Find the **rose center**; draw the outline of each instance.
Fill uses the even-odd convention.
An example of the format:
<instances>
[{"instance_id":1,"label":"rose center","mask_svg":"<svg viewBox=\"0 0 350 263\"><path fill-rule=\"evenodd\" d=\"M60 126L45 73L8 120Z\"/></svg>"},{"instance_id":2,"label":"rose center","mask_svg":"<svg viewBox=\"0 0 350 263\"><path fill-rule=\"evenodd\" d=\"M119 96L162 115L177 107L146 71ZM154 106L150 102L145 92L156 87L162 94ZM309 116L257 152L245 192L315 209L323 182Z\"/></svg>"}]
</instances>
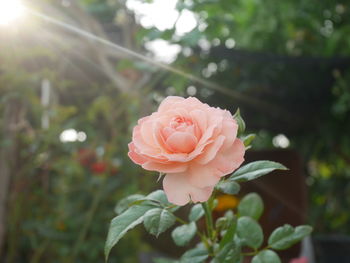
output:
<instances>
[{"instance_id":1,"label":"rose center","mask_svg":"<svg viewBox=\"0 0 350 263\"><path fill-rule=\"evenodd\" d=\"M192 120L189 120L182 117L176 117L172 119L169 126L173 129L177 131L188 131L188 127L193 126Z\"/></svg>"},{"instance_id":2,"label":"rose center","mask_svg":"<svg viewBox=\"0 0 350 263\"><path fill-rule=\"evenodd\" d=\"M163 128L163 134L166 143L169 150L176 153L189 153L195 149L197 143L197 139L194 135L194 128L192 120L187 119L182 117L174 117L170 122L168 127Z\"/></svg>"}]
</instances>

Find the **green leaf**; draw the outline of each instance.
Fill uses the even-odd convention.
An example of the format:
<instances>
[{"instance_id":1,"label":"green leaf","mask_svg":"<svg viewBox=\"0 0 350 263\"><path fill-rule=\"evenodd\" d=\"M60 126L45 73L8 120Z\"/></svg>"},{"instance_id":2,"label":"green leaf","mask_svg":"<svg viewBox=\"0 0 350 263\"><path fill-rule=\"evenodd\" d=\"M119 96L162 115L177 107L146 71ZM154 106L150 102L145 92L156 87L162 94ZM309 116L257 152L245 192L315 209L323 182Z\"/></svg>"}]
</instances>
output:
<instances>
[{"instance_id":1,"label":"green leaf","mask_svg":"<svg viewBox=\"0 0 350 263\"><path fill-rule=\"evenodd\" d=\"M236 112L233 116L233 117L236 121L239 127L238 130L238 134L243 134L245 130L246 126L246 125L243 119L240 114L240 110L238 108Z\"/></svg>"},{"instance_id":2,"label":"green leaf","mask_svg":"<svg viewBox=\"0 0 350 263\"><path fill-rule=\"evenodd\" d=\"M210 209L211 211L215 209L216 208L218 204L218 200L216 199L215 199L211 202L210 207Z\"/></svg>"},{"instance_id":3,"label":"green leaf","mask_svg":"<svg viewBox=\"0 0 350 263\"><path fill-rule=\"evenodd\" d=\"M222 248L216 254L214 258L211 262L212 263L232 263L239 262L240 256L240 246L233 240L228 243Z\"/></svg>"},{"instance_id":4,"label":"green leaf","mask_svg":"<svg viewBox=\"0 0 350 263\"><path fill-rule=\"evenodd\" d=\"M300 225L302 226L297 226L295 229L294 238L296 241L300 241L307 236L308 236L312 233L313 229L311 226L305 225Z\"/></svg>"},{"instance_id":5,"label":"green leaf","mask_svg":"<svg viewBox=\"0 0 350 263\"><path fill-rule=\"evenodd\" d=\"M305 237L311 234L312 230L312 227L305 225L299 226L294 229L292 226L286 224L286 225L280 227L274 230L271 234L268 240L268 243L271 248L278 250L283 250L288 248L300 241Z\"/></svg>"},{"instance_id":6,"label":"green leaf","mask_svg":"<svg viewBox=\"0 0 350 263\"><path fill-rule=\"evenodd\" d=\"M243 166L232 174L229 178L229 180L239 181L240 182L249 181L258 178L271 172L275 170L288 170L286 167L279 163L271 161L256 161L247 164Z\"/></svg>"},{"instance_id":7,"label":"green leaf","mask_svg":"<svg viewBox=\"0 0 350 263\"><path fill-rule=\"evenodd\" d=\"M227 230L223 236L221 240L219 245L221 249L226 245L234 240L234 236L236 232L237 224L237 219L233 214L231 218L230 216L232 215L230 213L229 216L224 215L229 225L228 224Z\"/></svg>"},{"instance_id":8,"label":"green leaf","mask_svg":"<svg viewBox=\"0 0 350 263\"><path fill-rule=\"evenodd\" d=\"M232 210L229 210L225 212L224 216L230 221L236 218L235 217L235 216Z\"/></svg>"},{"instance_id":9,"label":"green leaf","mask_svg":"<svg viewBox=\"0 0 350 263\"><path fill-rule=\"evenodd\" d=\"M120 214L124 212L126 210L136 201L144 198L146 196L138 194L134 194L126 197L119 201L115 208L115 210L116 214Z\"/></svg>"},{"instance_id":10,"label":"green leaf","mask_svg":"<svg viewBox=\"0 0 350 263\"><path fill-rule=\"evenodd\" d=\"M197 229L195 222L190 222L189 224L183 225L176 228L172 231L172 234L171 234L174 241L178 246L184 246L189 243L194 236L195 236Z\"/></svg>"},{"instance_id":11,"label":"green leaf","mask_svg":"<svg viewBox=\"0 0 350 263\"><path fill-rule=\"evenodd\" d=\"M180 206L177 206L168 202L167 198L163 190L157 190L151 193L152 194L147 195L143 201L146 201L155 202L159 204L159 207L163 207L161 208L167 207L170 212L174 212L180 208Z\"/></svg>"},{"instance_id":12,"label":"green leaf","mask_svg":"<svg viewBox=\"0 0 350 263\"><path fill-rule=\"evenodd\" d=\"M252 262L253 263L281 263L281 261L279 257L274 251L270 250L263 250L253 257Z\"/></svg>"},{"instance_id":13,"label":"green leaf","mask_svg":"<svg viewBox=\"0 0 350 263\"><path fill-rule=\"evenodd\" d=\"M191 210L189 216L189 220L192 221L196 221L200 219L205 213L203 208L201 204L197 204L195 205L191 208Z\"/></svg>"},{"instance_id":14,"label":"green leaf","mask_svg":"<svg viewBox=\"0 0 350 263\"><path fill-rule=\"evenodd\" d=\"M217 227L220 227L222 231L220 233L221 236L224 237L226 233L226 230L230 227L232 223L237 223L237 219L234 214L232 210L228 210L224 215L223 219L219 220ZM220 226L220 224L224 224L220 222L221 220L225 222L227 224ZM219 232L219 229L218 230Z\"/></svg>"},{"instance_id":15,"label":"green leaf","mask_svg":"<svg viewBox=\"0 0 350 263\"><path fill-rule=\"evenodd\" d=\"M256 137L256 134L248 134L248 135L242 138L242 140L245 146L248 147L250 146L253 141Z\"/></svg>"},{"instance_id":16,"label":"green leaf","mask_svg":"<svg viewBox=\"0 0 350 263\"><path fill-rule=\"evenodd\" d=\"M163 190L157 190L147 195L146 199L152 200L156 200L157 201L164 206L169 206L172 204L170 203L169 203L165 194Z\"/></svg>"},{"instance_id":17,"label":"green leaf","mask_svg":"<svg viewBox=\"0 0 350 263\"><path fill-rule=\"evenodd\" d=\"M138 206L133 206L128 209L123 213L114 218L111 222L108 233L107 239L105 245L105 256L107 260L108 258L110 251L126 233L127 231L131 229L137 225L142 223L144 219L144 214L149 210L155 207L151 205L136 205Z\"/></svg>"},{"instance_id":18,"label":"green leaf","mask_svg":"<svg viewBox=\"0 0 350 263\"><path fill-rule=\"evenodd\" d=\"M271 234L268 240L268 242L269 246L276 249L277 248L284 249L288 247L290 242L290 238L294 233L294 229L291 225L287 224L284 225L275 229Z\"/></svg>"},{"instance_id":19,"label":"green leaf","mask_svg":"<svg viewBox=\"0 0 350 263\"><path fill-rule=\"evenodd\" d=\"M184 253L180 260L180 263L203 263L209 257L207 249L201 244L194 248Z\"/></svg>"},{"instance_id":20,"label":"green leaf","mask_svg":"<svg viewBox=\"0 0 350 263\"><path fill-rule=\"evenodd\" d=\"M158 237L158 236L172 226L175 222L175 216L166 209L159 208L155 208L146 212L144 216L144 225L146 229L149 233Z\"/></svg>"},{"instance_id":21,"label":"green leaf","mask_svg":"<svg viewBox=\"0 0 350 263\"><path fill-rule=\"evenodd\" d=\"M215 226L218 231L225 230L229 227L229 222L226 217L221 217L217 219L215 223Z\"/></svg>"},{"instance_id":22,"label":"green leaf","mask_svg":"<svg viewBox=\"0 0 350 263\"><path fill-rule=\"evenodd\" d=\"M263 201L259 195L255 193L251 193L247 195L240 201L240 202L238 206L238 212L240 216L248 216L256 220L258 220L262 214L264 209L264 206Z\"/></svg>"},{"instance_id":23,"label":"green leaf","mask_svg":"<svg viewBox=\"0 0 350 263\"><path fill-rule=\"evenodd\" d=\"M216 187L219 190L224 193L229 194L233 194L231 195L237 194L240 190L240 185L234 181L226 180L219 182Z\"/></svg>"},{"instance_id":24,"label":"green leaf","mask_svg":"<svg viewBox=\"0 0 350 263\"><path fill-rule=\"evenodd\" d=\"M242 239L244 244L252 248L257 249L260 247L263 241L263 232L261 226L253 219L249 217L245 216L238 218L237 227L237 233L238 237Z\"/></svg>"}]
</instances>

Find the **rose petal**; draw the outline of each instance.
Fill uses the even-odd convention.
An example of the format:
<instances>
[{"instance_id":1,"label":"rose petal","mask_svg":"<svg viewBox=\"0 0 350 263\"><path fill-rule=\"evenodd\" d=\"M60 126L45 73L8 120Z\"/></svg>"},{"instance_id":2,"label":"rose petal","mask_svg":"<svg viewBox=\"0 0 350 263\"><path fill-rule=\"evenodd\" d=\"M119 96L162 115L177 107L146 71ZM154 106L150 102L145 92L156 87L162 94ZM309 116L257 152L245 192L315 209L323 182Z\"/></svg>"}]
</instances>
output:
<instances>
[{"instance_id":1,"label":"rose petal","mask_svg":"<svg viewBox=\"0 0 350 263\"><path fill-rule=\"evenodd\" d=\"M176 96L169 96L163 100L158 109L158 112L162 112L171 109L173 104L177 102L179 102L185 100L184 98Z\"/></svg>"},{"instance_id":2,"label":"rose petal","mask_svg":"<svg viewBox=\"0 0 350 263\"><path fill-rule=\"evenodd\" d=\"M158 145L154 137L155 133L154 128L154 121L150 120L147 120L140 125L140 131L143 141L147 144L152 147L158 147Z\"/></svg>"},{"instance_id":3,"label":"rose petal","mask_svg":"<svg viewBox=\"0 0 350 263\"><path fill-rule=\"evenodd\" d=\"M224 176L231 173L239 167L244 161L244 159L245 147L243 143L240 139L236 139L233 144L230 148L217 154L214 160L209 163L208 162L208 166L214 167L218 170L222 172L220 176Z\"/></svg>"},{"instance_id":4,"label":"rose petal","mask_svg":"<svg viewBox=\"0 0 350 263\"><path fill-rule=\"evenodd\" d=\"M196 190L191 192L190 197L191 195L191 199L194 203L201 202L206 202L210 197L213 191L214 187L207 187L200 189L201 188L196 188Z\"/></svg>"},{"instance_id":5,"label":"rose petal","mask_svg":"<svg viewBox=\"0 0 350 263\"><path fill-rule=\"evenodd\" d=\"M133 143L129 143L128 145L129 149L128 155L133 162L140 165L144 164L147 160L147 159L140 155L135 152L135 147Z\"/></svg>"},{"instance_id":6,"label":"rose petal","mask_svg":"<svg viewBox=\"0 0 350 263\"><path fill-rule=\"evenodd\" d=\"M153 156L160 154L161 152L159 148L150 146L149 144L145 143L142 137L140 124L134 127L133 132L133 136L132 141L141 154Z\"/></svg>"},{"instance_id":7,"label":"rose petal","mask_svg":"<svg viewBox=\"0 0 350 263\"><path fill-rule=\"evenodd\" d=\"M224 135L226 138L224 144L224 148L230 148L235 140L237 136L238 128L238 126L235 120L231 117L224 119L221 134ZM231 115L230 112L229 115Z\"/></svg>"},{"instance_id":8,"label":"rose petal","mask_svg":"<svg viewBox=\"0 0 350 263\"><path fill-rule=\"evenodd\" d=\"M207 117L204 111L196 109L190 112L191 117L196 129L196 135L199 140L203 133L204 134L207 128Z\"/></svg>"},{"instance_id":9,"label":"rose petal","mask_svg":"<svg viewBox=\"0 0 350 263\"><path fill-rule=\"evenodd\" d=\"M143 162L142 166L144 169L152 171L156 171L164 173L177 173L186 171L187 167L188 167L187 163L161 163L149 161L144 163Z\"/></svg>"},{"instance_id":10,"label":"rose petal","mask_svg":"<svg viewBox=\"0 0 350 263\"><path fill-rule=\"evenodd\" d=\"M221 135L217 137L215 141L210 144L206 146L202 154L196 158L196 162L203 165L208 163L209 162L214 159L218 151L219 151L223 144L225 140L225 136Z\"/></svg>"},{"instance_id":11,"label":"rose petal","mask_svg":"<svg viewBox=\"0 0 350 263\"><path fill-rule=\"evenodd\" d=\"M166 194L169 202L181 206L185 205L192 199L193 202L204 202L208 200L213 190L213 187L201 188L197 188L191 185L187 180L187 175L184 173L176 173L172 174L167 174L163 181L163 187Z\"/></svg>"},{"instance_id":12,"label":"rose petal","mask_svg":"<svg viewBox=\"0 0 350 263\"><path fill-rule=\"evenodd\" d=\"M212 187L216 185L220 179L221 172L214 167L206 165L196 164L198 163L191 163L188 170L188 179L189 183L196 187L202 188L207 187Z\"/></svg>"},{"instance_id":13,"label":"rose petal","mask_svg":"<svg viewBox=\"0 0 350 263\"><path fill-rule=\"evenodd\" d=\"M197 138L192 134L185 132L175 132L170 135L166 141L166 143L169 147L171 149L176 153L188 153L192 151L195 149L197 142Z\"/></svg>"}]
</instances>

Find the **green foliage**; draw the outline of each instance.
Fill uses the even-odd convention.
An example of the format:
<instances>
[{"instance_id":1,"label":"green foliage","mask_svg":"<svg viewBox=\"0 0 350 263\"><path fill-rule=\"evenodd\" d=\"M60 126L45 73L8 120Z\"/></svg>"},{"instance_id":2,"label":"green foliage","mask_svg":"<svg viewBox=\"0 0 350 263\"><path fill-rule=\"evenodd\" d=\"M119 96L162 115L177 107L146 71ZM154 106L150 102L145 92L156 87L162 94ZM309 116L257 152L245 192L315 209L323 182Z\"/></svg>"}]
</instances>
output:
<instances>
[{"instance_id":1,"label":"green foliage","mask_svg":"<svg viewBox=\"0 0 350 263\"><path fill-rule=\"evenodd\" d=\"M203 218L205 211L204 213L203 207L199 204L195 204L197 205L194 205L191 209L189 216L189 220L192 221L196 221L200 219L202 216Z\"/></svg>"},{"instance_id":2,"label":"green foliage","mask_svg":"<svg viewBox=\"0 0 350 263\"><path fill-rule=\"evenodd\" d=\"M240 201L238 208L238 212L240 216L248 216L256 220L258 220L262 214L264 209L264 205L262 200L260 196L255 193L251 193L247 195Z\"/></svg>"},{"instance_id":3,"label":"green foliage","mask_svg":"<svg viewBox=\"0 0 350 263\"><path fill-rule=\"evenodd\" d=\"M129 196L120 200L115 208L115 210L116 214L120 214L127 210L134 202L140 200L144 198L145 196L139 194L135 194L130 196Z\"/></svg>"},{"instance_id":4,"label":"green foliage","mask_svg":"<svg viewBox=\"0 0 350 263\"><path fill-rule=\"evenodd\" d=\"M156 236L157 237L162 233L172 226L175 222L176 220L173 214L166 209L162 208L155 208L146 212L144 216L144 225L147 231L151 234Z\"/></svg>"},{"instance_id":5,"label":"green foliage","mask_svg":"<svg viewBox=\"0 0 350 263\"><path fill-rule=\"evenodd\" d=\"M222 181L221 181L216 185L216 189L224 193L233 195L238 193L240 190L240 185L234 181L224 180Z\"/></svg>"},{"instance_id":6,"label":"green foliage","mask_svg":"<svg viewBox=\"0 0 350 263\"><path fill-rule=\"evenodd\" d=\"M271 172L275 170L287 170L287 168L281 164L275 162L269 161L256 161L245 165L240 168L233 173L229 178L229 180L232 180L240 182L248 181L256 179Z\"/></svg>"},{"instance_id":7,"label":"green foliage","mask_svg":"<svg viewBox=\"0 0 350 263\"><path fill-rule=\"evenodd\" d=\"M237 225L237 234L240 239L241 239L243 244L255 249L257 249L262 245L263 239L263 233L262 229L258 223L253 219L249 217L245 216L238 218Z\"/></svg>"},{"instance_id":8,"label":"green foliage","mask_svg":"<svg viewBox=\"0 0 350 263\"><path fill-rule=\"evenodd\" d=\"M222 221L224 223L220 228L220 220L218 223L218 230L223 230L221 236L222 234L222 238L219 244L220 249L224 249L225 246L230 243L233 242L236 231L237 225L237 218L232 214L234 213L226 213L225 216Z\"/></svg>"},{"instance_id":9,"label":"green foliage","mask_svg":"<svg viewBox=\"0 0 350 263\"><path fill-rule=\"evenodd\" d=\"M264 240L263 230L257 221L261 216L265 207L261 198L257 193L251 193L242 198L237 209L237 216L233 211L229 210L213 224L212 211L215 207L213 197L206 203L193 205L189 213L189 223L183 220L174 214L179 207L173 205L168 202L164 191L158 190L146 196L134 195L123 199L118 206L129 208L112 220L105 248L107 259L111 249L128 230L143 222L147 231L156 236L167 230L177 221L182 224L172 230L171 236L177 246L187 246L197 233L201 241L196 247L185 252L179 260L157 259L156 262L176 262L180 263L193 262L203 262L209 258L212 263L241 262L245 255L242 249L247 248L254 249L247 254L253 256L253 262L281 262L278 256L273 250L285 250L311 233L312 228L308 226L299 226L294 228L289 225L285 225L275 230L269 237L267 247L261 247ZM275 162L261 161L247 164L237 176L245 176L249 179L261 176L276 169L285 169L285 167ZM198 229L196 223L205 214L207 228L205 233ZM231 183L223 187L217 187L231 193L237 193L231 189ZM234 181L223 180L223 182L234 182L234 187L239 189L239 185Z\"/></svg>"},{"instance_id":10,"label":"green foliage","mask_svg":"<svg viewBox=\"0 0 350 263\"><path fill-rule=\"evenodd\" d=\"M121 200L117 207L120 206L124 209L126 203L128 203L129 208L116 217L111 221L105 246L105 256L107 260L111 250L128 231L138 225L143 223L148 232L156 236L165 231L175 223L175 216L171 213L176 210L176 206L171 206L162 190L158 190L151 193L144 198L141 199L142 196L138 195L137 196L133 195L125 198ZM129 200L137 200L130 203Z\"/></svg>"},{"instance_id":11,"label":"green foliage","mask_svg":"<svg viewBox=\"0 0 350 263\"><path fill-rule=\"evenodd\" d=\"M240 251L240 247L236 241L232 240L229 240L231 241L227 243L217 252L212 261L212 263L239 263L241 258Z\"/></svg>"},{"instance_id":12,"label":"green foliage","mask_svg":"<svg viewBox=\"0 0 350 263\"><path fill-rule=\"evenodd\" d=\"M253 257L252 262L253 263L281 263L281 261L279 257L274 251L270 250L264 250L260 252L255 256Z\"/></svg>"},{"instance_id":13,"label":"green foliage","mask_svg":"<svg viewBox=\"0 0 350 263\"><path fill-rule=\"evenodd\" d=\"M256 137L256 134L248 134L248 135L243 137L242 139L244 144L246 147L246 149L249 149L250 148L253 141Z\"/></svg>"},{"instance_id":14,"label":"green foliage","mask_svg":"<svg viewBox=\"0 0 350 263\"><path fill-rule=\"evenodd\" d=\"M197 228L195 222L191 222L188 224L186 224L178 227L173 230L172 234L171 234L174 241L178 246L184 246L188 244L195 235L197 230Z\"/></svg>"},{"instance_id":15,"label":"green foliage","mask_svg":"<svg viewBox=\"0 0 350 263\"><path fill-rule=\"evenodd\" d=\"M179 263L179 262L178 260L174 260L165 258L156 258L152 261L154 261L154 263Z\"/></svg>"},{"instance_id":16,"label":"green foliage","mask_svg":"<svg viewBox=\"0 0 350 263\"><path fill-rule=\"evenodd\" d=\"M179 260L161 259L157 259L156 262L176 262L180 263L193 262L202 262L210 257L213 263L235 262L238 263L242 260L241 246L245 246L254 249L253 262L257 263L272 262L280 262L278 255L270 249L281 250L286 249L298 242L311 233L312 228L308 226L299 226L294 228L289 225L285 225L275 230L270 236L268 240L268 247L259 250L263 242L263 232L257 220L262 214L264 205L260 197L256 193L252 193L245 196L242 200L238 208L238 217L234 216L233 211L227 211L223 217L217 219L214 231L215 235L220 234L221 238L217 239L218 236L205 237L200 232L199 234L203 243L188 251ZM128 200L137 198L137 202L129 202L129 208L112 220L106 244L106 257L108 257L110 250L128 230L143 222L147 230L152 234L157 236L169 228L175 221L175 217L170 209L173 209L166 199L163 191L158 190L141 199L142 195L134 196ZM198 231L195 221L202 217L205 210L200 209L202 205L198 204L193 206L190 214L191 222L187 223L180 219L179 220L182 224L174 229L171 235L175 243L179 246L184 246L190 242ZM209 245L207 238L215 240L216 244ZM123 203L129 199L122 199Z\"/></svg>"},{"instance_id":17,"label":"green foliage","mask_svg":"<svg viewBox=\"0 0 350 263\"><path fill-rule=\"evenodd\" d=\"M207 249L202 245L200 244L201 245L196 245L198 246L194 248L189 250L185 253L184 253L180 259L180 263L201 263L205 261L209 256Z\"/></svg>"},{"instance_id":18,"label":"green foliage","mask_svg":"<svg viewBox=\"0 0 350 263\"><path fill-rule=\"evenodd\" d=\"M242 117L241 116L240 111L238 108L237 110L233 116L233 117L236 121L238 125L238 136L239 136L244 133L245 129L246 129L246 125Z\"/></svg>"},{"instance_id":19,"label":"green foliage","mask_svg":"<svg viewBox=\"0 0 350 263\"><path fill-rule=\"evenodd\" d=\"M295 228L289 225L285 225L283 226L278 228L273 231L270 236L268 240L268 243L271 248L278 250L283 250L288 248L300 241L305 237L311 234L312 230L312 227L308 226L299 226Z\"/></svg>"},{"instance_id":20,"label":"green foliage","mask_svg":"<svg viewBox=\"0 0 350 263\"><path fill-rule=\"evenodd\" d=\"M110 251L115 244L127 233L127 231L140 224L144 221L145 215L146 212L153 209L155 207L151 205L138 205L130 208L120 215L119 215L112 220L109 228L108 235L105 246L105 252L106 258L108 258Z\"/></svg>"}]
</instances>

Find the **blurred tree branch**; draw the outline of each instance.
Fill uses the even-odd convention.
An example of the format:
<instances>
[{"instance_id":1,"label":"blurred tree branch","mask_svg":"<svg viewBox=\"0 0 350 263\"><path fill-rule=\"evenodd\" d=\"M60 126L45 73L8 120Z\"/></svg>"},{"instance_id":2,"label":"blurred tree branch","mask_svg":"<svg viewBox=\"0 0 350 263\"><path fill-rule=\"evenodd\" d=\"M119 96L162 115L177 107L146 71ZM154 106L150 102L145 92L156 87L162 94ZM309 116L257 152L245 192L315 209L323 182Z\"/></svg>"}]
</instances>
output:
<instances>
[{"instance_id":1,"label":"blurred tree branch","mask_svg":"<svg viewBox=\"0 0 350 263\"><path fill-rule=\"evenodd\" d=\"M7 221L6 223L9 192L12 179L15 173L13 168L16 167L17 151L17 147L16 138L19 131L22 127L24 122L24 116L25 116L23 108L19 102L15 100L11 100L6 103L4 111L3 125L2 134L2 138L7 146L1 147L0 152L0 258L3 258L2 253L3 252L4 240L6 233L6 229Z\"/></svg>"},{"instance_id":2,"label":"blurred tree branch","mask_svg":"<svg viewBox=\"0 0 350 263\"><path fill-rule=\"evenodd\" d=\"M84 53L86 60L90 60L93 65L101 71L120 92L129 94L135 96L138 91L139 87L145 85L151 78L152 73L143 71L143 72L137 71L138 76L137 78L123 75L117 68L118 63L121 60L130 58L130 57L106 45L97 44L94 40L90 40L85 37L81 37L77 35L70 34L65 35L64 42L71 44L71 53L74 48L80 50L79 53ZM105 30L104 26L90 14L83 9L80 4L72 1L70 7L65 14L61 8L50 5L44 5L44 9L49 13L58 18L62 21L66 22L75 27L86 31L104 40L109 40L109 37ZM119 38L122 43L118 43L122 46L132 50L135 49L134 41L130 41L134 39L133 33L136 29L136 25L134 19L124 19L123 23L118 24L118 33L120 34ZM57 36L47 31L46 37L50 37L50 40L56 42L62 42L62 36Z\"/></svg>"}]
</instances>

